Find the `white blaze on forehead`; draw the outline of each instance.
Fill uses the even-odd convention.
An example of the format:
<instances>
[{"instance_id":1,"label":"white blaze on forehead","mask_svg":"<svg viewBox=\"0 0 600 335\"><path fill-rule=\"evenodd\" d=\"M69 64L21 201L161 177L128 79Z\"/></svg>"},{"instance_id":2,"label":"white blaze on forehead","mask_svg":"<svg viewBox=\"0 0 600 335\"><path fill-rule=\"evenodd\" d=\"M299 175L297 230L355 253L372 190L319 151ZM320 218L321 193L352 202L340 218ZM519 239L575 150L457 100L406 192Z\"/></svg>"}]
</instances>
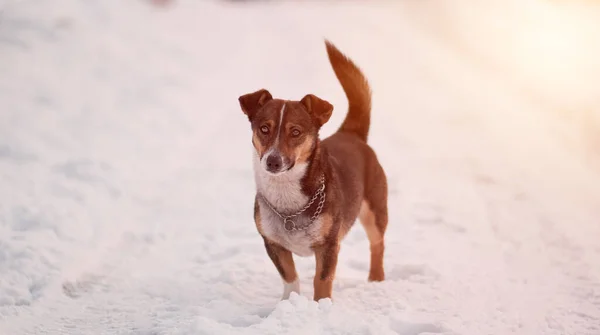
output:
<instances>
[{"instance_id":1,"label":"white blaze on forehead","mask_svg":"<svg viewBox=\"0 0 600 335\"><path fill-rule=\"evenodd\" d=\"M275 142L274 146L278 146L277 145L279 142L280 133L283 122L284 115L285 111L286 103L284 102L282 107L280 111L280 115L277 133Z\"/></svg>"},{"instance_id":2,"label":"white blaze on forehead","mask_svg":"<svg viewBox=\"0 0 600 335\"><path fill-rule=\"evenodd\" d=\"M284 101L281 109L279 113L279 121L278 128L275 141L274 142L270 148L266 151L262 158L263 164L266 164L266 158L272 153L276 151L279 143L280 133L283 122L286 104Z\"/></svg>"}]
</instances>

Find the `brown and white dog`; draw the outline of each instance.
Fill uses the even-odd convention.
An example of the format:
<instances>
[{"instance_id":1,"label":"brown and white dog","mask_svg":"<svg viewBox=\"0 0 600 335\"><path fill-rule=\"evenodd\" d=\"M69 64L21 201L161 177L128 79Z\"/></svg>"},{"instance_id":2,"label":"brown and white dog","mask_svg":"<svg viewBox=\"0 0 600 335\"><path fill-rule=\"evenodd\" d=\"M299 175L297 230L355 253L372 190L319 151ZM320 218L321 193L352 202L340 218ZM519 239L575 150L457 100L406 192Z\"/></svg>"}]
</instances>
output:
<instances>
[{"instance_id":1,"label":"brown and white dog","mask_svg":"<svg viewBox=\"0 0 600 335\"><path fill-rule=\"evenodd\" d=\"M257 190L254 209L254 217L257 230L264 240L267 253L284 281L283 299L287 299L292 292L299 293L299 281L292 254L304 257L314 255L316 259L316 270L314 280L314 300L331 297L339 250L341 241L358 218L364 227L370 242L370 262L369 281L384 281L383 257L384 253L384 235L388 221L386 176L373 150L367 143L370 124L371 94L369 84L359 68L326 39L325 44L331 65L349 101L349 110L340 128L331 136L323 140L319 140L319 131L332 115L333 105L309 93L299 101L276 99L265 89L240 96L239 101L241 108L250 121L253 133L252 142L255 149L254 170Z\"/></svg>"}]
</instances>

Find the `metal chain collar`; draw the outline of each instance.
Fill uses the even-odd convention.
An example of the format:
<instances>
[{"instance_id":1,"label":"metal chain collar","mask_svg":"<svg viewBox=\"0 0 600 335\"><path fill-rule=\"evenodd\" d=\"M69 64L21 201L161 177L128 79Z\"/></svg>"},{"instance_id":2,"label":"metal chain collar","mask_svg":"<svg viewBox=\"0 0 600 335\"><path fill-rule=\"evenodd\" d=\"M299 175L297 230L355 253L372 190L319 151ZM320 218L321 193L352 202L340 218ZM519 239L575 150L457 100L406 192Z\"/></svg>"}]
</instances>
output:
<instances>
[{"instance_id":1,"label":"metal chain collar","mask_svg":"<svg viewBox=\"0 0 600 335\"><path fill-rule=\"evenodd\" d=\"M306 205L301 209L295 213L290 215L284 215L278 212L270 203L265 197L261 195L264 200L272 211L280 217L283 221L284 230L291 231L304 230L308 228L316 219L322 211L325 200L326 193L325 190L325 178L323 174L320 179L321 186L320 187ZM292 219L302 214L315 202L318 197L320 198L318 205L313 215L309 218L309 222L303 226L297 226L295 222Z\"/></svg>"}]
</instances>

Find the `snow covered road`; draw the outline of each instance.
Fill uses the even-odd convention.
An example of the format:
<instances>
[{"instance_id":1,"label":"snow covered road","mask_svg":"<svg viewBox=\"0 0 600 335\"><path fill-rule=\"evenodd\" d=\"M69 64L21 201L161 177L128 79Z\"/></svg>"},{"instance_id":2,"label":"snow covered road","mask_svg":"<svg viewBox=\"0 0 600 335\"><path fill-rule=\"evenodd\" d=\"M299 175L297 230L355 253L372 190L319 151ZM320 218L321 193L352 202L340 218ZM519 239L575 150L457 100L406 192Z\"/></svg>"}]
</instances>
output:
<instances>
[{"instance_id":1,"label":"snow covered road","mask_svg":"<svg viewBox=\"0 0 600 335\"><path fill-rule=\"evenodd\" d=\"M486 13L507 14L513 1L505 1L505 12L483 6L457 6L455 13L435 1L420 4L408 1L371 4L332 2L239 4L232 2L180 1L161 9L144 1L0 0L0 334L474 334L600 334L600 137L591 136L600 128L600 103L590 85L600 86L598 62L578 63L586 89L565 91L559 82L531 75L522 79L470 47L484 45L488 26L472 27L472 45L456 42L457 34L467 32L451 19L481 17ZM249 126L237 103L237 96L264 87L280 98L298 99L310 91L335 104L333 116L323 130L323 138L339 127L348 104L327 60L322 37L328 37L363 68L374 89L373 120L370 139L388 175L390 187L390 218L385 259L387 278L383 283L368 283L369 240L358 224L343 242L333 294L335 301L311 302L314 259L296 258L302 294L281 302L281 280L266 254L252 219L254 187ZM571 117L568 122L557 112L571 109L597 117L586 134ZM600 59L600 48L588 50L589 59ZM507 34L495 36L495 46L502 45ZM587 15L599 14L598 8L589 8Z\"/></svg>"}]
</instances>

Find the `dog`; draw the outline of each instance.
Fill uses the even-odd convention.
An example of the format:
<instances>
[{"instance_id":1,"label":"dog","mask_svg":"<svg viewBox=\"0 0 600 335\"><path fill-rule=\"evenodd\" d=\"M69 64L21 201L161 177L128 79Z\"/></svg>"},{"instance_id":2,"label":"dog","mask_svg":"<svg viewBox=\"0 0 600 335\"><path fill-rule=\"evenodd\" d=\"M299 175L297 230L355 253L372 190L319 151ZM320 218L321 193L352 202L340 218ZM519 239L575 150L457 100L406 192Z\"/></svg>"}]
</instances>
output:
<instances>
[{"instance_id":1,"label":"dog","mask_svg":"<svg viewBox=\"0 0 600 335\"><path fill-rule=\"evenodd\" d=\"M274 98L266 88L238 97L240 108L250 121L254 151L253 164L256 193L254 204L254 219L257 231L263 239L267 254L282 278L284 284L282 300L288 299L292 291L300 294L300 285L294 262L293 254L302 257L314 256L316 261L313 301L332 297L332 290L341 242L358 218L365 230L370 243L370 265L368 281L383 281L385 276L383 263L384 253L384 236L388 222L388 210L387 205L388 189L386 175L374 151L367 143L370 125L371 103L371 91L368 81L360 69L330 41L325 38L325 44L330 64L348 99L349 106L346 118L336 132L323 140L319 140L319 131L332 115L334 105L312 94L307 94L299 101Z\"/></svg>"}]
</instances>

